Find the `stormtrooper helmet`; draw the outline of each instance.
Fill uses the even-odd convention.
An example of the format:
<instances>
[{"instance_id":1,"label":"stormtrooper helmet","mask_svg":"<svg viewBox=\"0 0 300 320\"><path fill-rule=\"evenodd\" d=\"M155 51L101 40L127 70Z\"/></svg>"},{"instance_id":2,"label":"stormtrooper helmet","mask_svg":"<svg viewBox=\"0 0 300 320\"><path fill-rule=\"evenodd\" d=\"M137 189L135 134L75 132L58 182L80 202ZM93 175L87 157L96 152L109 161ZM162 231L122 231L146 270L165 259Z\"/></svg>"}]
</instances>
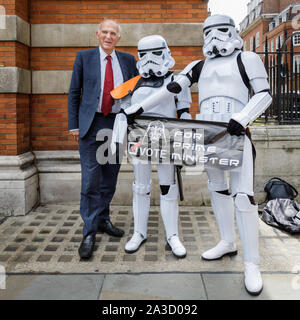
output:
<instances>
[{"instance_id":1,"label":"stormtrooper helmet","mask_svg":"<svg viewBox=\"0 0 300 320\"><path fill-rule=\"evenodd\" d=\"M160 77L164 76L168 71L168 70L174 66L175 62L173 58L171 57L171 53L164 38L159 35L150 35L143 38L139 40L138 45L138 54L139 60L137 63L137 68L140 74L143 78L147 78L153 75Z\"/></svg>"},{"instance_id":2,"label":"stormtrooper helmet","mask_svg":"<svg viewBox=\"0 0 300 320\"><path fill-rule=\"evenodd\" d=\"M209 17L205 20L203 28L204 38L203 54L208 58L214 58L217 56L228 56L232 54L235 49L241 49L243 45L243 41L239 35L234 23L233 19L228 16L224 15L220 15L216 14Z\"/></svg>"}]
</instances>

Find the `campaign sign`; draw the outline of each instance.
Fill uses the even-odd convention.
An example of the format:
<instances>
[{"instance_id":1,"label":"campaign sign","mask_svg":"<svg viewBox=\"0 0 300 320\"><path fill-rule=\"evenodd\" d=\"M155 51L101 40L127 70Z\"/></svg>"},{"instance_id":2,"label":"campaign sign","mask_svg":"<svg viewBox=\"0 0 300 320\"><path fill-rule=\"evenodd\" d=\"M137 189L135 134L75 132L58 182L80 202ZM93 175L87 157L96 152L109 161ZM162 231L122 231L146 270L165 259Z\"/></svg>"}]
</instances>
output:
<instances>
[{"instance_id":1,"label":"campaign sign","mask_svg":"<svg viewBox=\"0 0 300 320\"><path fill-rule=\"evenodd\" d=\"M238 136L231 136L227 131L227 123L192 120L185 120L169 118L152 117L140 116L135 119L134 123L128 126L128 154L131 158L142 162L155 164L162 163L166 164L170 163L181 166L193 166L217 168L224 170L237 170L241 167L243 157L244 135Z\"/></svg>"}]
</instances>

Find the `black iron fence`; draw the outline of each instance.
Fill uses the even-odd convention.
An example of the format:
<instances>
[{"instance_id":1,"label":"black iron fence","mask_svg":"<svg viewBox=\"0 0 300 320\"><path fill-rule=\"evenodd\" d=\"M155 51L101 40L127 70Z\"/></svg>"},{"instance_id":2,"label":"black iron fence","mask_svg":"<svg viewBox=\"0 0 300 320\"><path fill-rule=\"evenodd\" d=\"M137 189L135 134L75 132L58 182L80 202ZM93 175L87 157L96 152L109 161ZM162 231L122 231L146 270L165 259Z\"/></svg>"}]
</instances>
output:
<instances>
[{"instance_id":1,"label":"black iron fence","mask_svg":"<svg viewBox=\"0 0 300 320\"><path fill-rule=\"evenodd\" d=\"M284 41L283 45L278 44L279 49L273 52L268 50L268 40L266 41L265 52L255 52L260 55L263 60L268 73L271 92L273 100L272 104L260 118L256 122L272 123L279 124L300 124L300 47L293 46L293 37L300 34L300 32L296 32Z\"/></svg>"}]
</instances>

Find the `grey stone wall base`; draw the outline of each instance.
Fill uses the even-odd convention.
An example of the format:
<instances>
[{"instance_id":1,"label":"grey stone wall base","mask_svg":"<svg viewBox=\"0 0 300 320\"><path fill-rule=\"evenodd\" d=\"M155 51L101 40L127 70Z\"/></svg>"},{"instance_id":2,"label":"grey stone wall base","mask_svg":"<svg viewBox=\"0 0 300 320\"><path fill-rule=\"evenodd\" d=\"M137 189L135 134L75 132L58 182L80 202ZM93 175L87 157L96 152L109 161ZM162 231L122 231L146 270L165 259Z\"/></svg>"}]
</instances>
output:
<instances>
[{"instance_id":1,"label":"grey stone wall base","mask_svg":"<svg viewBox=\"0 0 300 320\"><path fill-rule=\"evenodd\" d=\"M34 158L33 153L29 152L24 154L16 156L0 156L0 216L23 215L28 214L35 205L38 199L38 180L37 169L33 166Z\"/></svg>"},{"instance_id":2,"label":"grey stone wall base","mask_svg":"<svg viewBox=\"0 0 300 320\"><path fill-rule=\"evenodd\" d=\"M41 203L70 203L74 202L79 203L80 199L81 178L80 167L80 159L78 151L36 151L36 156L40 179ZM204 174L187 173L183 172L183 180L185 200L179 204L186 205L201 205L209 203L209 195L206 189L206 178ZM124 160L118 178L117 189L112 204L117 205L132 205L132 184L134 179L132 165ZM155 165L152 174L151 205L159 205L160 191Z\"/></svg>"},{"instance_id":3,"label":"grey stone wall base","mask_svg":"<svg viewBox=\"0 0 300 320\"><path fill-rule=\"evenodd\" d=\"M264 200L266 195L263 189L268 180L273 177L278 177L285 180L294 186L300 192L300 126L298 125L282 125L280 126L254 126L251 131L253 140L257 153L255 165L255 178L254 183L255 197L256 201L261 202ZM300 196L298 196L296 200L300 201Z\"/></svg>"}]
</instances>

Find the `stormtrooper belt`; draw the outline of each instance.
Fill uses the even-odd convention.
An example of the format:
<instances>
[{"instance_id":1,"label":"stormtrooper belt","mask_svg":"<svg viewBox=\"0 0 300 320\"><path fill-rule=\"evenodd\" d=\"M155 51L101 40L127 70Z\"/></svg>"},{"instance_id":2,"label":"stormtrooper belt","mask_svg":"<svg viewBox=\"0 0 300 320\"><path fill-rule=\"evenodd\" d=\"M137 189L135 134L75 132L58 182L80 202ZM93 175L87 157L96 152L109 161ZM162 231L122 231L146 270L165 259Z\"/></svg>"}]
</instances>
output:
<instances>
[{"instance_id":1,"label":"stormtrooper belt","mask_svg":"<svg viewBox=\"0 0 300 320\"><path fill-rule=\"evenodd\" d=\"M232 99L226 99L226 97L215 97L213 98L207 99L201 103L200 110L202 115L203 114L231 114L240 112L243 108L244 106L240 103L239 102Z\"/></svg>"}]
</instances>

